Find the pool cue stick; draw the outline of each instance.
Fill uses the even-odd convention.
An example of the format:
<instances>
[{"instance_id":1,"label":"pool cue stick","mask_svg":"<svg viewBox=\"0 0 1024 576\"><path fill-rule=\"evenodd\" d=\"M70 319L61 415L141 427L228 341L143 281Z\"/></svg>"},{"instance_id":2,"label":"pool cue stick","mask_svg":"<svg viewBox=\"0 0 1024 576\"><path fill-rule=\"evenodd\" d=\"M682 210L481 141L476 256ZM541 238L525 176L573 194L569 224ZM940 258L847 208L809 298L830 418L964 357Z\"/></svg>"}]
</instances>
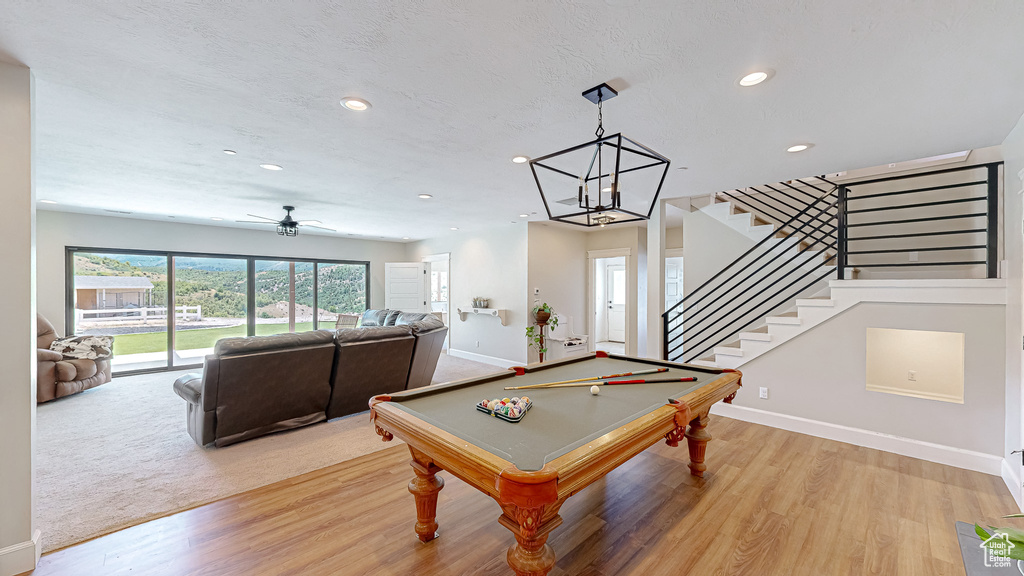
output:
<instances>
[{"instance_id":1,"label":"pool cue stick","mask_svg":"<svg viewBox=\"0 0 1024 576\"><path fill-rule=\"evenodd\" d=\"M669 368L656 368L625 373L591 377L572 380L559 381L553 382L529 385L513 387L505 387L504 390L513 390L541 388L564 384L580 382L586 382L598 380L605 380L615 378L638 375L666 372Z\"/></svg>"},{"instance_id":2,"label":"pool cue stick","mask_svg":"<svg viewBox=\"0 0 1024 576\"><path fill-rule=\"evenodd\" d=\"M604 385L635 384L662 383L675 382L694 382L698 379L695 377L684 377L682 378L654 379L626 380L597 382L575 383L568 383L549 386L549 388L576 387L581 387L595 385L606 386Z\"/></svg>"}]
</instances>

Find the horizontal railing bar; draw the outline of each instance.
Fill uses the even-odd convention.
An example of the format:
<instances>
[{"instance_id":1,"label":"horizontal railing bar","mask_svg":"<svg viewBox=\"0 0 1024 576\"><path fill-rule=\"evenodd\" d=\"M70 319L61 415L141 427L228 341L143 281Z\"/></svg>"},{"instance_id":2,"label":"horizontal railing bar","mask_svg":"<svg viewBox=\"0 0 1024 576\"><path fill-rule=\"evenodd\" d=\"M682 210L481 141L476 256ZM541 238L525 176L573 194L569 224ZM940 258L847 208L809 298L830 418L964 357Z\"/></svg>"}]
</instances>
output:
<instances>
[{"instance_id":1,"label":"horizontal railing bar","mask_svg":"<svg viewBox=\"0 0 1024 576\"><path fill-rule=\"evenodd\" d=\"M966 166L962 166L940 170L884 177L868 180L850 182L843 185L849 187L884 182L914 178L933 176L941 174L964 171L983 168L994 165L1003 165L1002 161Z\"/></svg>"},{"instance_id":2,"label":"horizontal railing bar","mask_svg":"<svg viewBox=\"0 0 1024 576\"><path fill-rule=\"evenodd\" d=\"M885 264L850 264L850 267L863 268L905 267L918 266L941 266L964 265L970 265L987 264L984 260L980 261L964 261L942 262L916 262Z\"/></svg>"},{"instance_id":3,"label":"horizontal railing bar","mask_svg":"<svg viewBox=\"0 0 1024 576\"><path fill-rule=\"evenodd\" d=\"M986 213L975 213L935 217L931 217L912 219L871 222L866 223L848 224L847 227L849 228L880 225L899 224L922 222L927 222L945 220L982 217L986 216Z\"/></svg>"},{"instance_id":4,"label":"horizontal railing bar","mask_svg":"<svg viewBox=\"0 0 1024 576\"><path fill-rule=\"evenodd\" d=\"M979 181L975 181L936 186L914 189L900 191L880 193L871 194L859 196L848 196L848 200L859 200L915 193L967 187L986 184L984 179Z\"/></svg>"},{"instance_id":5,"label":"horizontal railing bar","mask_svg":"<svg viewBox=\"0 0 1024 576\"><path fill-rule=\"evenodd\" d=\"M762 204L767 208L783 215L784 218L790 215L778 207L771 206L751 196L747 196L747 198L755 200ZM727 196L738 202L745 204L753 210L765 212L765 210L757 208L741 199L732 196L732 195L723 192ZM811 218L808 223L813 222L818 218ZM803 220L798 218L797 221L803 223ZM808 204L808 208L812 206ZM795 210L796 208L789 207ZM787 203L786 206L790 206Z\"/></svg>"},{"instance_id":6,"label":"horizontal railing bar","mask_svg":"<svg viewBox=\"0 0 1024 576\"><path fill-rule=\"evenodd\" d=\"M983 233L988 230L982 228L980 229L970 229L928 232L871 236L855 237L847 237L848 242L864 240L893 239L900 238L937 236L961 234L968 233Z\"/></svg>"},{"instance_id":7,"label":"horizontal railing bar","mask_svg":"<svg viewBox=\"0 0 1024 576\"><path fill-rule=\"evenodd\" d=\"M984 249L988 247L984 245L972 245L970 246L953 246L933 247L898 249L871 250L855 251L848 251L847 255L870 254L893 253L915 252L936 251L970 250L972 249Z\"/></svg>"},{"instance_id":8,"label":"horizontal railing bar","mask_svg":"<svg viewBox=\"0 0 1024 576\"><path fill-rule=\"evenodd\" d=\"M851 214L903 209L954 204L981 201L988 201L985 195L980 197L974 197L946 200L921 203L910 204L851 210L847 210L847 214Z\"/></svg>"}]
</instances>

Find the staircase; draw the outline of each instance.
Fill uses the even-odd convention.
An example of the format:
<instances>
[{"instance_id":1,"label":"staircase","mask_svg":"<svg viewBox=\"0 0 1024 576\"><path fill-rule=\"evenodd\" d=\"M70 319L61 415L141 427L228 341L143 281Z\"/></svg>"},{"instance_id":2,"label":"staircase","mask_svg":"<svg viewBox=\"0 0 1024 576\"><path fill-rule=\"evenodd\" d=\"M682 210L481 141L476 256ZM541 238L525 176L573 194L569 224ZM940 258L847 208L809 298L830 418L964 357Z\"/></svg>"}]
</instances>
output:
<instances>
[{"instance_id":1,"label":"staircase","mask_svg":"<svg viewBox=\"0 0 1024 576\"><path fill-rule=\"evenodd\" d=\"M897 269L903 266L985 267L981 277L995 278L999 162L840 184L818 177L716 193L701 211L755 241L754 246L663 314L665 359L719 368L736 368L844 311L854 303L833 301L829 286L831 280L856 278L861 268ZM926 197L930 202L902 203L908 194L915 199ZM939 255L929 261L917 261L918 253ZM912 253L908 263L892 257ZM903 189L892 191L891 181L898 181ZM985 202L985 211L978 212L979 203ZM890 187L879 193L880 182ZM936 177L943 179L943 185L935 186ZM922 208L931 216L920 218ZM913 182L927 184L914 189Z\"/></svg>"}]
</instances>

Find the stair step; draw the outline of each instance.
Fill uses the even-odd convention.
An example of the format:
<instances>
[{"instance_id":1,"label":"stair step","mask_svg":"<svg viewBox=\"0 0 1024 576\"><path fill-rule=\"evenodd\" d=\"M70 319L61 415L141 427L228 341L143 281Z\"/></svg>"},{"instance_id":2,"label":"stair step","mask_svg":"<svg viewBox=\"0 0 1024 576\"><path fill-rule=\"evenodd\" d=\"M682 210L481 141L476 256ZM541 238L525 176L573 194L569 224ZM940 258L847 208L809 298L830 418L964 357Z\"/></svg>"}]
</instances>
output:
<instances>
[{"instance_id":1,"label":"stair step","mask_svg":"<svg viewBox=\"0 0 1024 576\"><path fill-rule=\"evenodd\" d=\"M690 363L694 365L712 368L719 368L718 364L712 360L704 359L697 359L699 360L694 360Z\"/></svg>"},{"instance_id":2,"label":"stair step","mask_svg":"<svg viewBox=\"0 0 1024 576\"><path fill-rule=\"evenodd\" d=\"M715 355L733 356L742 357L743 353L742 349L738 347L728 346L722 346L718 347L715 347L713 351Z\"/></svg>"},{"instance_id":3,"label":"stair step","mask_svg":"<svg viewBox=\"0 0 1024 576\"><path fill-rule=\"evenodd\" d=\"M766 332L742 332L738 334L739 340L746 340L767 342L771 341L771 335ZM764 328L767 330L767 327Z\"/></svg>"},{"instance_id":4,"label":"stair step","mask_svg":"<svg viewBox=\"0 0 1024 576\"><path fill-rule=\"evenodd\" d=\"M801 320L797 317L796 312L791 312L769 317L766 320L768 324L793 325L801 325Z\"/></svg>"},{"instance_id":5,"label":"stair step","mask_svg":"<svg viewBox=\"0 0 1024 576\"><path fill-rule=\"evenodd\" d=\"M798 307L802 306L811 307L834 307L835 303L834 301L828 298L804 298L795 300Z\"/></svg>"}]
</instances>

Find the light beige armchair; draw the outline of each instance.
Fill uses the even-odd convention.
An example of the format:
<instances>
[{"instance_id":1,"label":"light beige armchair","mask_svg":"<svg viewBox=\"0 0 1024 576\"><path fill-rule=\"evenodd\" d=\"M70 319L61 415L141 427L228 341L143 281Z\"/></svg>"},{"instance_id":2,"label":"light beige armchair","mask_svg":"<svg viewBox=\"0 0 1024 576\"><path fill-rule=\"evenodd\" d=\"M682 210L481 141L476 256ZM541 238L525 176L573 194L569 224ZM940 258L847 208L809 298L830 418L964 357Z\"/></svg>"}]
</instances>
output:
<instances>
[{"instance_id":1,"label":"light beige armchair","mask_svg":"<svg viewBox=\"0 0 1024 576\"><path fill-rule=\"evenodd\" d=\"M86 359L64 359L60 353L49 349L51 343L59 337L48 320L37 314L37 360L38 364L37 387L37 403L42 403L61 397L71 395L111 381L111 364L109 359L90 360Z\"/></svg>"}]
</instances>

